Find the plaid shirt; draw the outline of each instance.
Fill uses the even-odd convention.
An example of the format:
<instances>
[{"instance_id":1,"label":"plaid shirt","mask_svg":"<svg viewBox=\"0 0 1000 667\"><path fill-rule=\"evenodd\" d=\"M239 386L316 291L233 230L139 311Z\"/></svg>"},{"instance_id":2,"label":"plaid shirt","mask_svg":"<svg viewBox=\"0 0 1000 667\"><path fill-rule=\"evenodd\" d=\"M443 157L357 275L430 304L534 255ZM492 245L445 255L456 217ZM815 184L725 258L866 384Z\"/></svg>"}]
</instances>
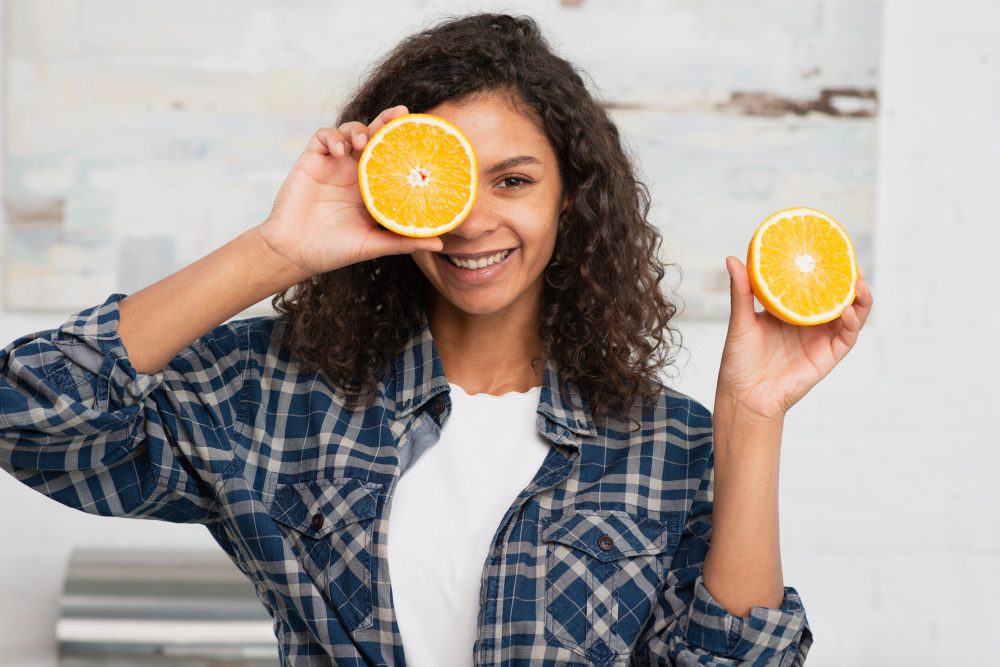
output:
<instances>
[{"instance_id":1,"label":"plaid shirt","mask_svg":"<svg viewBox=\"0 0 1000 667\"><path fill-rule=\"evenodd\" d=\"M202 523L253 584L272 617L283 665L404 665L404 652L394 615L385 541L393 488L401 473L436 441L451 412L448 383L427 325L410 340L380 384L376 402L368 409L345 410L344 395L319 373L305 374L271 336L278 317L256 317L226 322L195 341L155 375L136 372L117 333L119 293L72 316L58 329L23 335L0 352L0 466L25 484L66 505L95 514ZM780 608L754 607L746 617L732 616L711 596L702 581L702 565L709 545L713 490L712 417L701 404L665 386L655 404L635 405L636 429L620 418L597 427L577 390L548 361L535 424L552 446L532 482L515 498L496 530L482 572L478 634L468 662L478 665L801 665L813 640L799 595L789 587Z\"/></svg>"}]
</instances>

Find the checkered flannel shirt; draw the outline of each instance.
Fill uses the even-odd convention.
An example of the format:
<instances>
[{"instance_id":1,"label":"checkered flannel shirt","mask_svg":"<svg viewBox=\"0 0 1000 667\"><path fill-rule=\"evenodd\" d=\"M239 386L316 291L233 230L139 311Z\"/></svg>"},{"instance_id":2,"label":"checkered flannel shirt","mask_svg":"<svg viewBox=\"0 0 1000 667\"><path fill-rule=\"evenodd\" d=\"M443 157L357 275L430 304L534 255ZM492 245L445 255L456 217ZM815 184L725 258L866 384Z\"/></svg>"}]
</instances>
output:
<instances>
[{"instance_id":1,"label":"checkered flannel shirt","mask_svg":"<svg viewBox=\"0 0 1000 667\"><path fill-rule=\"evenodd\" d=\"M192 343L155 375L135 371L117 332L121 294L112 294L101 304L72 315L60 328L21 336L0 351L0 466L25 484L67 506L94 514L203 524L252 584L273 619L282 665L404 665L404 650L394 614L386 544L390 503L395 483L421 452L434 445L452 410L448 382L426 323L401 352L379 386L377 401L367 409L345 410L344 395L319 373L304 373L271 333L284 320L263 316L225 322ZM799 595L789 587L779 608L753 607L747 617L732 616L709 594L701 575L710 537L713 488L712 414L699 403L665 386L655 404L636 405L632 430L622 418L597 427L575 387L548 361L535 423L551 448L531 483L515 498L496 529L482 571L477 639L469 651L469 665L802 665L813 639Z\"/></svg>"}]
</instances>

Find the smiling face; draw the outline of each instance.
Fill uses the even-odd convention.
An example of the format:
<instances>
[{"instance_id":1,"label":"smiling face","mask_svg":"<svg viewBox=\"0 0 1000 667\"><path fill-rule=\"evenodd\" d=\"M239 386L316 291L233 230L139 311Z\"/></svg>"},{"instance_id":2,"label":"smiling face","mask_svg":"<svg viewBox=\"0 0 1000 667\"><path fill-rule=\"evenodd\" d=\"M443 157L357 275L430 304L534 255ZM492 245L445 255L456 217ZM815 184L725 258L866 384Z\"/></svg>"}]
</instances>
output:
<instances>
[{"instance_id":1,"label":"smiling face","mask_svg":"<svg viewBox=\"0 0 1000 667\"><path fill-rule=\"evenodd\" d=\"M546 135L531 119L515 108L505 95L493 94L459 102L445 102L427 111L451 122L467 136L476 154L479 167L479 191L474 205L468 216L458 227L440 237L444 245L442 252L418 251L411 255L437 293L432 300L437 308L452 307L468 314L510 314L512 309L537 309L540 302L543 274L554 249L559 217L564 204L557 157Z\"/></svg>"}]
</instances>

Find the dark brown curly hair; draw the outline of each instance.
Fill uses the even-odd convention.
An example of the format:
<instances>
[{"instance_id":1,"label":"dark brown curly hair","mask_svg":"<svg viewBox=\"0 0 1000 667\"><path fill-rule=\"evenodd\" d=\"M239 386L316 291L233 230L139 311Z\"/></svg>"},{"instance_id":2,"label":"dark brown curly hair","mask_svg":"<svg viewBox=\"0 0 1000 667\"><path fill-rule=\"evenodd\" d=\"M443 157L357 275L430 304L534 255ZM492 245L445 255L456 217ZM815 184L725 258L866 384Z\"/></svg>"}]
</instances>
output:
<instances>
[{"instance_id":1,"label":"dark brown curly hair","mask_svg":"<svg viewBox=\"0 0 1000 667\"><path fill-rule=\"evenodd\" d=\"M652 401L662 390L657 373L673 361L672 339L680 333L669 324L677 309L659 290L665 267L657 255L662 237L647 219L650 203L648 188L637 179L614 122L588 91L576 67L553 53L532 18L484 13L449 19L403 40L373 67L363 84L345 104L336 125L355 119L368 125L383 109L403 104L412 112L424 112L446 101L459 101L494 92L507 93L534 116L555 150L564 187L572 200L558 229L553 257L545 270L539 329L544 355L553 357L563 374L577 384L596 422L604 422L610 413L628 415L638 395ZM352 406L369 405L376 389L413 333L427 323L431 286L409 254L379 257L315 276L275 295L271 303L287 323L280 335L310 373L320 369L347 394Z\"/></svg>"}]
</instances>

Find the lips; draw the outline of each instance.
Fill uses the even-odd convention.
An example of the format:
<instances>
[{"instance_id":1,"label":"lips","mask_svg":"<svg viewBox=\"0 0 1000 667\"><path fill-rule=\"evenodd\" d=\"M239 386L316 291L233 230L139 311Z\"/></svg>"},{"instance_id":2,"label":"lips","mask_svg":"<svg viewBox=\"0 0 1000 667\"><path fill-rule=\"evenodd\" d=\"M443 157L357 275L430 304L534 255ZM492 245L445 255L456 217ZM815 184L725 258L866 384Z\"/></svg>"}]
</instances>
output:
<instances>
[{"instance_id":1,"label":"lips","mask_svg":"<svg viewBox=\"0 0 1000 667\"><path fill-rule=\"evenodd\" d=\"M485 254L474 256L466 256L446 255L452 263L461 268L472 270L479 269L501 262L506 258L510 250L504 250L491 254Z\"/></svg>"},{"instance_id":2,"label":"lips","mask_svg":"<svg viewBox=\"0 0 1000 667\"><path fill-rule=\"evenodd\" d=\"M492 281L502 274L511 263L511 258L517 254L517 247L506 251L501 251L507 254L499 261L482 267L472 268L463 268L456 265L452 260L450 256L444 253L434 253L435 258L439 261L445 275L460 283L477 284ZM472 256L477 258L476 262L483 262L492 255L497 255L496 251L492 253L487 252Z\"/></svg>"}]
</instances>

